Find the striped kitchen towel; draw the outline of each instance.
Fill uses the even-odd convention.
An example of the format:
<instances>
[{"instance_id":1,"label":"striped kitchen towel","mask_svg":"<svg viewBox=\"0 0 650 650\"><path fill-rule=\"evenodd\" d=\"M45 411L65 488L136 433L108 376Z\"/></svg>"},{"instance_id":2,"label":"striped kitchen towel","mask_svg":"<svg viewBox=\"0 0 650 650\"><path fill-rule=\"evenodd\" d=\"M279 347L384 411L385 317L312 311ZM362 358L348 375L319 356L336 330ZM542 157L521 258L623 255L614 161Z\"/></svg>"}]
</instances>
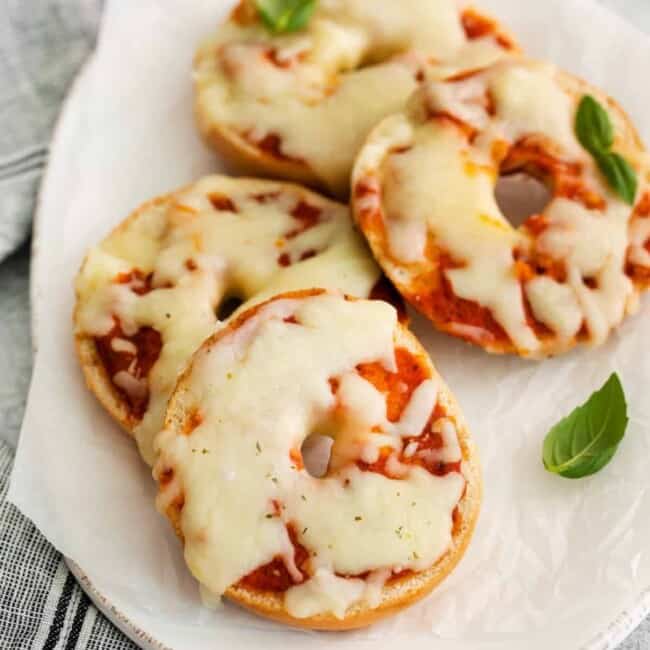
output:
<instances>
[{"instance_id":1,"label":"striped kitchen towel","mask_svg":"<svg viewBox=\"0 0 650 650\"><path fill-rule=\"evenodd\" d=\"M29 232L34 204L41 173L47 160L47 149L53 124L68 86L94 43L101 7L101 0L0 0L0 262L20 245Z\"/></svg>"},{"instance_id":2,"label":"striped kitchen towel","mask_svg":"<svg viewBox=\"0 0 650 650\"><path fill-rule=\"evenodd\" d=\"M61 556L38 531L6 498L13 454L7 444L0 440L0 647L4 650L135 650L136 646L112 625L92 604L68 570Z\"/></svg>"},{"instance_id":3,"label":"striped kitchen towel","mask_svg":"<svg viewBox=\"0 0 650 650\"><path fill-rule=\"evenodd\" d=\"M5 650L131 650L137 647L101 615L78 585L58 553L6 498L13 454L7 440L14 441L18 423L13 415L22 409L28 369L12 361L29 357L27 336L17 336L14 318L24 317L23 328L29 328L25 309L18 310L15 304L26 305L26 283L12 281L17 268L26 271L26 264L17 264L15 259L0 266L0 304L9 312L0 314L0 367L6 389L0 389L0 649ZM93 47L101 9L101 0L0 0L0 263L20 246L29 232L38 184L47 159L47 150L52 127L67 89L81 64Z\"/></svg>"}]
</instances>

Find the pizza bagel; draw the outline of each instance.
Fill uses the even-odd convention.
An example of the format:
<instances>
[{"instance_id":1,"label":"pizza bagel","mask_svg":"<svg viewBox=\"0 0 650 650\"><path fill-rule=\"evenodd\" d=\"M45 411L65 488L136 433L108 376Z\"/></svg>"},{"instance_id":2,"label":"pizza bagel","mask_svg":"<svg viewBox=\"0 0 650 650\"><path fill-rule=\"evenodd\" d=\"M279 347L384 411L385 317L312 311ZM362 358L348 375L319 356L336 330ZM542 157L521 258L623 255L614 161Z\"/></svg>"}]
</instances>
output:
<instances>
[{"instance_id":1,"label":"pizza bagel","mask_svg":"<svg viewBox=\"0 0 650 650\"><path fill-rule=\"evenodd\" d=\"M419 82L444 70L465 70L483 66L518 50L513 39L500 24L470 8L461 8L455 0L321 0L305 29L291 34L273 34L263 23L252 0L243 0L226 20L199 48L194 62L196 120L207 144L245 173L289 179L317 187L340 197L347 197L353 160L371 128L384 117L401 108Z\"/></svg>"},{"instance_id":2,"label":"pizza bagel","mask_svg":"<svg viewBox=\"0 0 650 650\"><path fill-rule=\"evenodd\" d=\"M159 484L157 508L168 517L183 543L185 561L209 598L224 596L258 614L292 626L330 630L359 628L396 612L426 595L453 570L469 543L481 503L481 480L476 452L456 402L416 338L398 320L395 309L386 302L352 299L337 292L314 290L282 294L239 315L202 345L180 378L168 404L164 430L156 437L157 461L153 473ZM314 435L329 439L330 452L317 476L306 469L305 445Z\"/></svg>"},{"instance_id":3,"label":"pizza bagel","mask_svg":"<svg viewBox=\"0 0 650 650\"><path fill-rule=\"evenodd\" d=\"M579 343L601 345L625 317L637 309L640 292L647 287L650 274L650 191L647 155L630 120L619 106L599 90L553 66L521 59L500 62L486 69L426 85L413 95L407 110L385 119L371 134L358 158L353 177L353 212L376 257L403 297L441 330L495 353L514 353L535 359L563 353ZM625 160L638 180L636 193L627 200L616 191L593 157L576 138L577 109L587 95L603 106L612 125L612 150ZM549 193L548 205L515 227L506 219L494 195L499 177L522 172L544 183Z\"/></svg>"}]
</instances>

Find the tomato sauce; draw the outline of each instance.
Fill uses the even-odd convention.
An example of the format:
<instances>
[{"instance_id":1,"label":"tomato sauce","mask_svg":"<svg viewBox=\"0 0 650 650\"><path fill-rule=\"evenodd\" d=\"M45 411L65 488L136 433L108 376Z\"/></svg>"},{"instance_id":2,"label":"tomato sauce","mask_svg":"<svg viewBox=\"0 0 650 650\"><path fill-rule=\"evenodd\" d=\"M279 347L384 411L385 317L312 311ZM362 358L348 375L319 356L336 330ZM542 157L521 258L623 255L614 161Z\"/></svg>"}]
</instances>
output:
<instances>
[{"instance_id":1,"label":"tomato sauce","mask_svg":"<svg viewBox=\"0 0 650 650\"><path fill-rule=\"evenodd\" d=\"M321 221L322 213L322 209L312 205L301 199L291 212L292 217L298 221L298 225L283 236L288 240L294 239L308 230L316 226ZM292 265L293 261L289 253L283 252L278 256L277 261L278 265L282 267L288 267ZM318 250L311 248L301 252L297 260L304 261L314 257L318 254ZM267 202L263 198L260 202Z\"/></svg>"},{"instance_id":2,"label":"tomato sauce","mask_svg":"<svg viewBox=\"0 0 650 650\"><path fill-rule=\"evenodd\" d=\"M445 270L463 267L444 254L439 257L436 282L432 282L432 288L427 292L415 292L415 298L422 310L442 326L449 326L455 323L472 326L487 331L494 341L509 341L509 338L502 326L496 321L490 310L475 302L458 297L454 292L450 282L446 275Z\"/></svg>"},{"instance_id":3,"label":"tomato sauce","mask_svg":"<svg viewBox=\"0 0 650 650\"><path fill-rule=\"evenodd\" d=\"M526 219L522 225L523 228L528 231L531 236L536 237L540 236L550 225L548 218L545 215L538 214L532 215Z\"/></svg>"},{"instance_id":4,"label":"tomato sauce","mask_svg":"<svg viewBox=\"0 0 650 650\"><path fill-rule=\"evenodd\" d=\"M433 111L428 111L427 116L429 120L434 120L454 126L471 142L474 140L478 132L474 127L448 112L444 111L435 110Z\"/></svg>"},{"instance_id":5,"label":"tomato sauce","mask_svg":"<svg viewBox=\"0 0 650 650\"><path fill-rule=\"evenodd\" d=\"M430 376L426 365L406 348L396 348L395 355L398 369L396 373L389 372L380 363L364 364L357 367L357 371L379 391L386 395L387 415L390 422L398 421L417 387ZM432 431L433 423L445 415L443 408L438 404L421 435L404 440L404 449L412 441L418 442L418 451L432 449L442 449L443 441L441 435ZM422 458L413 456L409 458L401 457L400 462L404 464L418 464L434 474L440 476L460 471L460 463L448 463L428 462ZM393 451L391 447L381 452L378 460L374 463L357 462L358 466L365 471L387 474L386 464Z\"/></svg>"},{"instance_id":6,"label":"tomato sauce","mask_svg":"<svg viewBox=\"0 0 650 650\"><path fill-rule=\"evenodd\" d=\"M453 511L452 516L453 526L452 531L452 535L455 536L459 534L462 526L463 520L462 515L458 506L456 506Z\"/></svg>"},{"instance_id":7,"label":"tomato sauce","mask_svg":"<svg viewBox=\"0 0 650 650\"><path fill-rule=\"evenodd\" d=\"M291 212L291 216L299 222L298 226L289 232L286 236L287 239L293 239L309 229L315 226L321 221L322 209L312 205L302 199Z\"/></svg>"},{"instance_id":8,"label":"tomato sauce","mask_svg":"<svg viewBox=\"0 0 650 650\"><path fill-rule=\"evenodd\" d=\"M240 581L239 585L261 591L274 592L283 592L298 583L294 580L286 567L282 557L276 557L269 563L251 572ZM310 556L306 548L300 544L296 531L292 524L287 524L287 531L294 548L294 562L304 578L309 577L305 568Z\"/></svg>"},{"instance_id":9,"label":"tomato sauce","mask_svg":"<svg viewBox=\"0 0 650 650\"><path fill-rule=\"evenodd\" d=\"M634 217L650 217L650 192L646 192L635 208Z\"/></svg>"},{"instance_id":10,"label":"tomato sauce","mask_svg":"<svg viewBox=\"0 0 650 650\"><path fill-rule=\"evenodd\" d=\"M97 352L108 375L111 380L119 372L131 370L130 374L138 378L146 378L159 357L162 347L162 338L158 331L150 327L141 328L132 336L127 336L124 332L118 318L114 317L114 325L110 332L103 336L94 338ZM145 295L152 290L153 273L145 274L137 268L127 273L121 273L114 279L117 284L130 284L130 290L140 296ZM129 394L117 385L113 384L128 405L131 415L138 420L142 419L148 405L149 397L148 391L144 396L137 397ZM136 356L126 351L115 351L112 346L112 340L118 338L128 341L136 347Z\"/></svg>"},{"instance_id":11,"label":"tomato sauce","mask_svg":"<svg viewBox=\"0 0 650 650\"><path fill-rule=\"evenodd\" d=\"M231 19L240 25L245 26L253 24L259 21L259 15L254 5L246 0L241 0L233 9L231 13Z\"/></svg>"},{"instance_id":12,"label":"tomato sauce","mask_svg":"<svg viewBox=\"0 0 650 650\"><path fill-rule=\"evenodd\" d=\"M380 392L386 395L388 421L395 422L399 420L405 407L409 402L414 391L429 375L428 370L422 361L405 348L396 348L395 353L397 368L397 373L388 372L381 363L360 364L357 368L357 372Z\"/></svg>"},{"instance_id":13,"label":"tomato sauce","mask_svg":"<svg viewBox=\"0 0 650 650\"><path fill-rule=\"evenodd\" d=\"M313 249L309 249L301 253L299 260L301 261L305 261L314 257L319 253L315 250Z\"/></svg>"},{"instance_id":14,"label":"tomato sauce","mask_svg":"<svg viewBox=\"0 0 650 650\"><path fill-rule=\"evenodd\" d=\"M281 196L281 192L265 192L254 194L252 196L253 200L261 204L266 204L276 200Z\"/></svg>"},{"instance_id":15,"label":"tomato sauce","mask_svg":"<svg viewBox=\"0 0 650 650\"><path fill-rule=\"evenodd\" d=\"M461 22L466 35L468 39L473 40L489 36L493 36L498 44L503 48L507 50L511 50L516 49L514 42L505 35L499 32L498 24L494 21L486 17L479 14L471 9L467 9L462 12Z\"/></svg>"},{"instance_id":16,"label":"tomato sauce","mask_svg":"<svg viewBox=\"0 0 650 650\"><path fill-rule=\"evenodd\" d=\"M280 57L277 48L272 47L266 49L263 55L266 60L277 68L286 70L291 68L306 57L306 52L300 52L289 57Z\"/></svg>"},{"instance_id":17,"label":"tomato sauce","mask_svg":"<svg viewBox=\"0 0 650 650\"><path fill-rule=\"evenodd\" d=\"M301 470L304 468L304 464L302 454L299 449L290 449L290 459L293 465L296 470Z\"/></svg>"},{"instance_id":18,"label":"tomato sauce","mask_svg":"<svg viewBox=\"0 0 650 650\"><path fill-rule=\"evenodd\" d=\"M253 142L260 150L274 158L285 161L304 164L303 160L289 156L282 151L282 139L280 135L276 133L270 133L261 139ZM250 136L246 137L250 140Z\"/></svg>"},{"instance_id":19,"label":"tomato sauce","mask_svg":"<svg viewBox=\"0 0 650 650\"><path fill-rule=\"evenodd\" d=\"M189 413L184 423L183 430L184 435L190 435L196 428L202 424L203 420L203 416L198 408L193 408Z\"/></svg>"},{"instance_id":20,"label":"tomato sauce","mask_svg":"<svg viewBox=\"0 0 650 650\"><path fill-rule=\"evenodd\" d=\"M442 477L452 473L460 473L462 461L446 462L439 460L434 460L427 456L422 456L414 455L408 458L401 456L398 461L404 465L419 466L436 476ZM422 451L442 449L442 437L437 433L431 431L428 424L428 427L423 434L416 438L405 439L405 446L414 441L418 444L416 453ZM379 458L376 462L371 464L360 461L357 464L361 470L387 475L390 475L387 469L387 463L391 454L393 453L393 449L387 449L381 453Z\"/></svg>"},{"instance_id":21,"label":"tomato sauce","mask_svg":"<svg viewBox=\"0 0 650 650\"><path fill-rule=\"evenodd\" d=\"M273 65L281 69L287 69L291 67L293 62L291 59L283 59L279 58L277 48L267 48L264 52L264 57Z\"/></svg>"},{"instance_id":22,"label":"tomato sauce","mask_svg":"<svg viewBox=\"0 0 650 650\"><path fill-rule=\"evenodd\" d=\"M227 211L229 212L238 213L238 209L233 202L228 196L218 193L213 193L208 195L208 199L216 210L221 211Z\"/></svg>"},{"instance_id":23,"label":"tomato sauce","mask_svg":"<svg viewBox=\"0 0 650 650\"><path fill-rule=\"evenodd\" d=\"M119 284L130 284L130 290L139 295L145 295L152 290L153 273L145 274L137 268L127 273L119 273L115 279L115 282Z\"/></svg>"},{"instance_id":24,"label":"tomato sauce","mask_svg":"<svg viewBox=\"0 0 650 650\"><path fill-rule=\"evenodd\" d=\"M125 335L117 318L114 318L115 323L113 328L107 335L95 338L96 349L110 379L120 371L128 371L135 358L135 369L130 373L137 377L146 378L151 369L158 359L162 348L162 339L160 333L152 328L148 327L140 328L133 337ZM148 390L145 396L140 398L133 396L114 384L115 389L121 394L128 405L131 413L137 420L141 420L148 406L149 398ZM116 338L127 340L135 345L137 352L135 357L131 354L127 352L115 351L112 347L112 340Z\"/></svg>"}]
</instances>

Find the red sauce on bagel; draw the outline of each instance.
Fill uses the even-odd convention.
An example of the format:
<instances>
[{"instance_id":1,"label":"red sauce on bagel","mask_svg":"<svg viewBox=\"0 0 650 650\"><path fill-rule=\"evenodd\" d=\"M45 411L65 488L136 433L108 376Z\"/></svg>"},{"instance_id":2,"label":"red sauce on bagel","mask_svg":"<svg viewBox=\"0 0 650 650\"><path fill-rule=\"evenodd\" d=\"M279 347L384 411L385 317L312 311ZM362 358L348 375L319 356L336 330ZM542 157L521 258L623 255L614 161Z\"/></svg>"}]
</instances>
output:
<instances>
[{"instance_id":1,"label":"red sauce on bagel","mask_svg":"<svg viewBox=\"0 0 650 650\"><path fill-rule=\"evenodd\" d=\"M364 364L357 367L357 371L378 390L386 395L387 417L392 422L398 421L417 387L429 377L428 369L422 361L405 348L396 348L395 355L398 369L396 373L389 372L380 363ZM433 431L434 423L445 415L444 409L438 404L425 428L418 436L405 440L405 447L411 442L417 442L417 452L440 449L444 446L442 435ZM401 464L418 465L435 475L440 476L460 471L460 461L453 463L445 463L423 456L413 455L407 459L402 453L399 459ZM375 463L357 462L358 467L365 471L371 471L389 476L386 463L393 452L392 448L386 448Z\"/></svg>"},{"instance_id":2,"label":"red sauce on bagel","mask_svg":"<svg viewBox=\"0 0 650 650\"><path fill-rule=\"evenodd\" d=\"M461 17L462 26L468 39L473 40L490 36L494 37L497 43L506 50L511 50L516 49L514 42L507 36L500 32L498 24L494 21L477 13L477 12L470 8L464 10Z\"/></svg>"},{"instance_id":3,"label":"red sauce on bagel","mask_svg":"<svg viewBox=\"0 0 650 650\"><path fill-rule=\"evenodd\" d=\"M158 331L150 327L140 328L133 336L127 336L124 332L118 318L114 316L114 326L106 335L94 338L98 354L115 390L119 392L129 407L131 416L137 420L141 420L147 408L149 399L148 391L142 396L131 395L112 380L118 372L127 372L139 380L147 377L151 369L158 359L162 348L162 337ZM129 284L131 291L141 296L147 294L153 289L152 285L153 273L145 274L137 268L127 273L121 273L114 279L117 284ZM135 355L128 351L116 350L112 347L115 339L127 341L133 345L136 351Z\"/></svg>"},{"instance_id":4,"label":"red sauce on bagel","mask_svg":"<svg viewBox=\"0 0 650 650\"><path fill-rule=\"evenodd\" d=\"M134 336L127 336L123 331L118 319L115 319L115 325L107 335L95 338L96 349L106 371L111 379L119 372L127 372L138 378L146 378L151 369L158 359L162 348L162 339L159 332L149 327L140 328ZM113 386L124 398L129 407L131 415L138 420L142 419L148 405L149 397L148 391L143 397L136 397L113 383ZM137 351L135 356L131 353L113 350L112 343L114 339L122 339L128 341L134 345Z\"/></svg>"},{"instance_id":5,"label":"red sauce on bagel","mask_svg":"<svg viewBox=\"0 0 650 650\"><path fill-rule=\"evenodd\" d=\"M259 14L254 5L246 0L241 0L232 10L230 15L233 21L242 26L250 25L259 22Z\"/></svg>"},{"instance_id":6,"label":"red sauce on bagel","mask_svg":"<svg viewBox=\"0 0 650 650\"><path fill-rule=\"evenodd\" d=\"M215 193L211 193L208 198L215 209L219 211L227 211L237 213L238 209L229 197L223 194Z\"/></svg>"},{"instance_id":7,"label":"red sauce on bagel","mask_svg":"<svg viewBox=\"0 0 650 650\"><path fill-rule=\"evenodd\" d=\"M258 568L247 575L240 581L240 585L261 591L274 592L283 592L298 583L289 572L282 557L276 557L269 563ZM287 531L294 548L294 561L297 568L301 571L303 578L307 578L308 574L305 568L310 556L308 551L300 543L295 529L292 524L287 524Z\"/></svg>"},{"instance_id":8,"label":"red sauce on bagel","mask_svg":"<svg viewBox=\"0 0 650 650\"><path fill-rule=\"evenodd\" d=\"M386 395L387 417L389 421L394 422L399 420L415 389L429 376L427 368L422 361L405 348L396 348L395 353L397 372L393 373L386 370L381 363L360 364L357 368L357 372L380 392Z\"/></svg>"},{"instance_id":9,"label":"red sauce on bagel","mask_svg":"<svg viewBox=\"0 0 650 650\"><path fill-rule=\"evenodd\" d=\"M127 273L121 273L115 278L115 282L119 284L129 284L131 290L138 295L145 295L151 291L153 287L152 288L153 273L145 274L140 269L135 269Z\"/></svg>"},{"instance_id":10,"label":"red sauce on bagel","mask_svg":"<svg viewBox=\"0 0 650 650\"><path fill-rule=\"evenodd\" d=\"M419 465L431 473L437 476L445 476L451 473L459 473L461 470L461 465L462 461L448 462L440 460L428 460L422 456L415 455L410 458L402 458L401 462L405 464ZM432 422L428 426L429 430L418 438L412 440L418 444L418 451L440 450L443 446L442 436L438 433L431 431Z\"/></svg>"},{"instance_id":11,"label":"red sauce on bagel","mask_svg":"<svg viewBox=\"0 0 650 650\"><path fill-rule=\"evenodd\" d=\"M299 223L298 227L292 230L286 235L287 239L291 239L296 237L311 228L315 226L320 222L322 214L322 209L316 206L314 206L303 200L300 200L299 202L291 212L292 217L298 221Z\"/></svg>"},{"instance_id":12,"label":"red sauce on bagel","mask_svg":"<svg viewBox=\"0 0 650 650\"><path fill-rule=\"evenodd\" d=\"M250 133L245 133L244 137L261 151L273 158L282 161L305 165L305 161L299 158L292 157L283 152L282 147L282 139L280 135L276 133L269 133L260 140L256 140L252 138Z\"/></svg>"},{"instance_id":13,"label":"red sauce on bagel","mask_svg":"<svg viewBox=\"0 0 650 650\"><path fill-rule=\"evenodd\" d=\"M293 209L290 214L299 223L284 235L284 240L291 240L298 237L310 229L318 225L323 220L323 212L322 208L313 205L301 199ZM278 265L282 267L290 267L296 260L292 259L291 255L286 251L279 254L277 261ZM298 261L304 261L317 255L320 251L313 248L310 248L299 253L296 257ZM260 202L266 202L265 198Z\"/></svg>"},{"instance_id":14,"label":"red sauce on bagel","mask_svg":"<svg viewBox=\"0 0 650 650\"><path fill-rule=\"evenodd\" d=\"M444 254L438 258L437 276L436 281L432 283L433 289L428 292L416 292L415 299L426 313L435 315L442 325L448 327L454 324L461 324L481 329L495 341L505 341L509 340L505 331L492 315L491 311L475 302L458 297L454 292L450 282L446 275L445 271L463 267Z\"/></svg>"}]
</instances>

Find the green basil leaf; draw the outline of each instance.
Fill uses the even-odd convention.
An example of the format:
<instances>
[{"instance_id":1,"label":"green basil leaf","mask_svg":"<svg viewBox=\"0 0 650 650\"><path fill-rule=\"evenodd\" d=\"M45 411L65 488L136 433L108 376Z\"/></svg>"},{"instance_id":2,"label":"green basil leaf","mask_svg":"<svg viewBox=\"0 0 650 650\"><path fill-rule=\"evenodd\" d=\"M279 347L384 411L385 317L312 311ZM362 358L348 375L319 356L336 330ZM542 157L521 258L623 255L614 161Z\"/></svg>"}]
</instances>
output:
<instances>
[{"instance_id":1,"label":"green basil leaf","mask_svg":"<svg viewBox=\"0 0 650 650\"><path fill-rule=\"evenodd\" d=\"M637 178L636 173L629 163L621 156L617 153L611 152L598 154L595 158L599 168L607 179L610 185L626 204L634 205L637 192Z\"/></svg>"},{"instance_id":2,"label":"green basil leaf","mask_svg":"<svg viewBox=\"0 0 650 650\"><path fill-rule=\"evenodd\" d=\"M618 375L614 372L600 390L594 393L585 404L579 407L553 427L546 437L543 446L543 463L548 471L570 479L582 478L596 473L608 464L616 452L620 443L624 436L628 421L625 395Z\"/></svg>"},{"instance_id":3,"label":"green basil leaf","mask_svg":"<svg viewBox=\"0 0 650 650\"><path fill-rule=\"evenodd\" d=\"M580 143L586 150L595 155L601 152L610 151L614 141L614 130L607 112L596 99L589 95L585 95L580 102L576 115L575 126L575 133Z\"/></svg>"},{"instance_id":4,"label":"green basil leaf","mask_svg":"<svg viewBox=\"0 0 650 650\"><path fill-rule=\"evenodd\" d=\"M256 0L256 6L261 19L270 30L277 34L297 31L303 28L307 24L315 9L316 5L316 0Z\"/></svg>"},{"instance_id":5,"label":"green basil leaf","mask_svg":"<svg viewBox=\"0 0 650 650\"><path fill-rule=\"evenodd\" d=\"M627 204L633 205L636 197L638 183L636 173L630 164L618 154L611 151L614 141L614 129L608 114L604 107L594 98L589 95L584 95L581 100L576 114L575 125L575 133L578 140L585 149L590 152L610 185Z\"/></svg>"}]
</instances>

